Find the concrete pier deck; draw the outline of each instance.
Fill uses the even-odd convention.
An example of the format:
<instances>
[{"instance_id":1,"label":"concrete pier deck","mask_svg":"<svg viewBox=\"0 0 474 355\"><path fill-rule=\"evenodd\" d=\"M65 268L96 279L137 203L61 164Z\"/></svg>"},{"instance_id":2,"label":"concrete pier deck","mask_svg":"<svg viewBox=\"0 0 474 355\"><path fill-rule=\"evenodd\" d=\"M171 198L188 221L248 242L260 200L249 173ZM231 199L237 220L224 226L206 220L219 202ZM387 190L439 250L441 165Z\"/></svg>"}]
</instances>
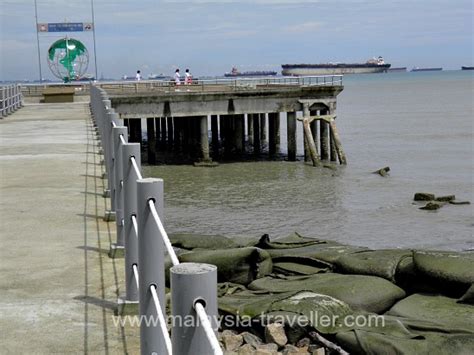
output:
<instances>
[{"instance_id":1,"label":"concrete pier deck","mask_svg":"<svg viewBox=\"0 0 474 355\"><path fill-rule=\"evenodd\" d=\"M139 327L122 328L114 325L113 309L123 283L123 260L111 260L107 255L110 242L115 240L115 228L102 220L107 201L102 197L103 186L102 167L87 103L27 105L12 115L0 120L0 310L1 353L33 353L37 354L56 353L139 353Z\"/></svg>"}]
</instances>

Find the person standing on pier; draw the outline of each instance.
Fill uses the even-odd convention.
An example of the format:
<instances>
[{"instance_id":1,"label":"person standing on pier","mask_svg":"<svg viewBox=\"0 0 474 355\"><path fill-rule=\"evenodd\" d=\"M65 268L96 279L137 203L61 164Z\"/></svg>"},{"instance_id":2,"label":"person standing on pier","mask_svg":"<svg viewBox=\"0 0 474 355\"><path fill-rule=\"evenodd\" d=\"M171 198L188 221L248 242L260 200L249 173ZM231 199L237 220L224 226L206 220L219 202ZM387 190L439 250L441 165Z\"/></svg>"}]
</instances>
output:
<instances>
[{"instance_id":1,"label":"person standing on pier","mask_svg":"<svg viewBox=\"0 0 474 355\"><path fill-rule=\"evenodd\" d=\"M175 79L175 83L178 87L181 83L180 80L180 76L179 69L180 68L176 69L174 77Z\"/></svg>"},{"instance_id":2,"label":"person standing on pier","mask_svg":"<svg viewBox=\"0 0 474 355\"><path fill-rule=\"evenodd\" d=\"M141 74L140 70L137 70L136 77L134 78L138 81L142 80L141 79Z\"/></svg>"},{"instance_id":3,"label":"person standing on pier","mask_svg":"<svg viewBox=\"0 0 474 355\"><path fill-rule=\"evenodd\" d=\"M185 74L185 85L191 85L192 83L192 76L189 71L189 69L186 69Z\"/></svg>"}]
</instances>

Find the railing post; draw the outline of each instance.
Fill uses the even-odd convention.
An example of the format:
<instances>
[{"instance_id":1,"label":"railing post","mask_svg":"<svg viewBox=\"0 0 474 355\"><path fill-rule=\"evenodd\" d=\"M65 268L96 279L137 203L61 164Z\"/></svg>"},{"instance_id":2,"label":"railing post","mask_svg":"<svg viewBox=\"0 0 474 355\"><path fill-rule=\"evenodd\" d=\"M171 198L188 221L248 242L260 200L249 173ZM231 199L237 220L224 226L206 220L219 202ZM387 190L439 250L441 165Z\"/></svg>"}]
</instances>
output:
<instances>
[{"instance_id":1,"label":"railing post","mask_svg":"<svg viewBox=\"0 0 474 355\"><path fill-rule=\"evenodd\" d=\"M112 127L113 147L114 152L113 171L115 184L114 185L114 189L111 193L115 198L116 225L117 229L117 238L115 246L117 248L124 248L123 223L123 190L122 186L123 178L122 155L121 157L122 150L121 148L122 144L121 137L122 135L126 143L128 141L127 134L127 127L121 126Z\"/></svg>"},{"instance_id":2,"label":"railing post","mask_svg":"<svg viewBox=\"0 0 474 355\"><path fill-rule=\"evenodd\" d=\"M5 94L5 87L2 86L1 89L1 117L6 116L6 111Z\"/></svg>"},{"instance_id":3,"label":"railing post","mask_svg":"<svg viewBox=\"0 0 474 355\"><path fill-rule=\"evenodd\" d=\"M187 263L182 263L171 268L171 309L173 322L172 333L172 341L173 355L212 354L214 353L202 326L199 321L194 307L196 302L201 302L205 308L207 314L214 330L217 334L218 325L217 296L217 267L209 264ZM190 323L189 319L194 319Z\"/></svg>"},{"instance_id":4,"label":"railing post","mask_svg":"<svg viewBox=\"0 0 474 355\"><path fill-rule=\"evenodd\" d=\"M140 143L127 143L122 146L123 183L123 194L124 231L125 261L125 279L126 293L125 297L126 301L138 301L138 291L133 271L133 264L138 265L138 237L135 232L132 217L137 215L137 181L139 178L133 166L131 159L133 156L139 169L141 169L140 148Z\"/></svg>"},{"instance_id":5,"label":"railing post","mask_svg":"<svg viewBox=\"0 0 474 355\"><path fill-rule=\"evenodd\" d=\"M149 206L149 200L154 200L160 217L163 218L163 179L148 178L137 180L137 213L139 237L138 240L138 250L140 277L139 282L139 305L141 317L156 320L156 310L149 286L156 285L158 297L162 310L165 315L165 285L164 262L164 247L163 240L155 221ZM141 354L148 355L155 353L160 355L166 353L165 339L164 339L157 322L151 322L148 324L142 323L140 329L140 334Z\"/></svg>"}]
</instances>

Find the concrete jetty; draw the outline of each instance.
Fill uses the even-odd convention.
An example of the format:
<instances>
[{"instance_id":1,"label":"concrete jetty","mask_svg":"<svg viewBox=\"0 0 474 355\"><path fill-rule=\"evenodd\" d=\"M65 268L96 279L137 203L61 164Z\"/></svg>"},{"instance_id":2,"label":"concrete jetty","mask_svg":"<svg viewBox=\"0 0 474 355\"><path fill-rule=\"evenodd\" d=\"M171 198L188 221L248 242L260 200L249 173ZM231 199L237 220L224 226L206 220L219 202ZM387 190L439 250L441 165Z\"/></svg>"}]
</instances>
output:
<instances>
[{"instance_id":1,"label":"concrete jetty","mask_svg":"<svg viewBox=\"0 0 474 355\"><path fill-rule=\"evenodd\" d=\"M319 77L231 80L213 80L197 82L192 85L176 85L167 82L113 83L97 83L107 94L115 111L129 129L129 141L142 143L142 127L146 127L147 142L145 155L149 164L155 164L158 156L171 156L171 160L208 162L226 159L239 160L246 154L260 157L265 152L271 160L281 153L290 161L296 161L297 141L297 117L305 116L311 128L304 136L305 160L322 160L347 164L338 134L335 121L338 94L343 90L342 76L324 76ZM286 115L287 152L280 152L280 128ZM311 151L307 142L313 142Z\"/></svg>"},{"instance_id":2,"label":"concrete jetty","mask_svg":"<svg viewBox=\"0 0 474 355\"><path fill-rule=\"evenodd\" d=\"M109 258L107 254L111 241L116 239L114 229L102 220L108 201L101 196L104 188L95 131L92 126L88 103L69 103L65 104L30 104L0 121L0 213L1 217L0 250L0 332L2 336L1 353L139 353L139 327L120 328L113 324L113 310L124 283L123 262Z\"/></svg>"}]
</instances>

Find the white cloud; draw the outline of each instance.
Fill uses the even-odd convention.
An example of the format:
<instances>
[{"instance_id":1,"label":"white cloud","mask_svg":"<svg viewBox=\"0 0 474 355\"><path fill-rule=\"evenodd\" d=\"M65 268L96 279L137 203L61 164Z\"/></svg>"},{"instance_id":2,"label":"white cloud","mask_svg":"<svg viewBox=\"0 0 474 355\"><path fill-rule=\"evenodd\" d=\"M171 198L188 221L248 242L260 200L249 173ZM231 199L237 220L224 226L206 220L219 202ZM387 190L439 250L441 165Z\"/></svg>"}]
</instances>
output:
<instances>
[{"instance_id":1,"label":"white cloud","mask_svg":"<svg viewBox=\"0 0 474 355\"><path fill-rule=\"evenodd\" d=\"M284 27L282 31L289 33L297 33L299 34L304 33L313 32L317 31L321 29L323 25L323 22L319 22L315 21L313 22L307 22L299 24Z\"/></svg>"}]
</instances>

